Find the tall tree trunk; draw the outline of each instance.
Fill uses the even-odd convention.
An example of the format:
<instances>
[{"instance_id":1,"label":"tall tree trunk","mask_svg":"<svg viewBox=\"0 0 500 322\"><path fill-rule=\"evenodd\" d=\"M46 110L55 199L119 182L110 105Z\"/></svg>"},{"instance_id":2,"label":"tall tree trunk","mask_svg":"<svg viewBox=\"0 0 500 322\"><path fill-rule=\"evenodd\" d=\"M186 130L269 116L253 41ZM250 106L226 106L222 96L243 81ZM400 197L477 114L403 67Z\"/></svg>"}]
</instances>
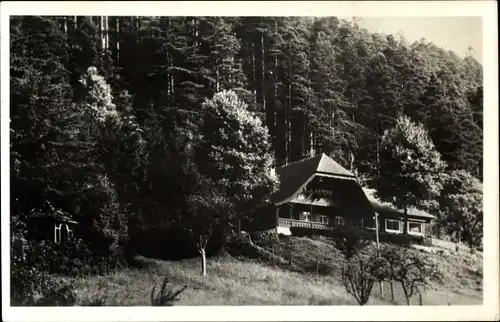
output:
<instances>
[{"instance_id":1,"label":"tall tree trunk","mask_svg":"<svg viewBox=\"0 0 500 322\"><path fill-rule=\"evenodd\" d=\"M261 94L261 102L263 110L264 111L266 111L266 107L265 86L265 73L266 75L265 68L265 57L264 36L263 26L262 19L263 19L261 16L261 22L260 43L260 70L261 82L260 86Z\"/></svg>"},{"instance_id":2,"label":"tall tree trunk","mask_svg":"<svg viewBox=\"0 0 500 322\"><path fill-rule=\"evenodd\" d=\"M292 134L291 132L291 128L292 106L292 73L291 58L289 55L288 62L288 93L287 116L287 125L286 123L287 139L286 157L287 163L291 161L291 138Z\"/></svg>"},{"instance_id":3,"label":"tall tree trunk","mask_svg":"<svg viewBox=\"0 0 500 322\"><path fill-rule=\"evenodd\" d=\"M410 298L408 294L408 290L406 288L403 283L401 283L404 295L405 295L405 298L408 306L410 306L411 305Z\"/></svg>"},{"instance_id":4,"label":"tall tree trunk","mask_svg":"<svg viewBox=\"0 0 500 322\"><path fill-rule=\"evenodd\" d=\"M118 17L109 17L109 22L111 26L109 29L109 42L108 46L110 50L110 54L113 61L115 65L118 65L117 50L118 32L118 28L117 23Z\"/></svg>"},{"instance_id":5,"label":"tall tree trunk","mask_svg":"<svg viewBox=\"0 0 500 322\"><path fill-rule=\"evenodd\" d=\"M306 117L304 117L302 135L302 156L305 157L310 156L311 153L310 152L311 146L310 148L309 129L309 125L308 127L309 119Z\"/></svg>"},{"instance_id":6,"label":"tall tree trunk","mask_svg":"<svg viewBox=\"0 0 500 322\"><path fill-rule=\"evenodd\" d=\"M121 23L122 19L119 17L117 17L116 20L116 56L115 54L116 62L120 67L120 52L121 34Z\"/></svg>"},{"instance_id":7,"label":"tall tree trunk","mask_svg":"<svg viewBox=\"0 0 500 322\"><path fill-rule=\"evenodd\" d=\"M255 45L253 40L252 38L251 45L251 72L252 78L251 82L252 86L252 92L253 92L255 96L257 92L256 91L256 62Z\"/></svg>"},{"instance_id":8,"label":"tall tree trunk","mask_svg":"<svg viewBox=\"0 0 500 322\"><path fill-rule=\"evenodd\" d=\"M201 263L201 272L202 276L206 276L207 275L206 270L206 255L205 248L201 248L199 251L201 255L202 262Z\"/></svg>"},{"instance_id":9,"label":"tall tree trunk","mask_svg":"<svg viewBox=\"0 0 500 322\"><path fill-rule=\"evenodd\" d=\"M376 164L377 178L380 178L380 147L379 132L377 127L376 142Z\"/></svg>"},{"instance_id":10,"label":"tall tree trunk","mask_svg":"<svg viewBox=\"0 0 500 322\"><path fill-rule=\"evenodd\" d=\"M355 157L352 151L352 150L349 149L349 156L350 170L352 173L356 175L355 166Z\"/></svg>"},{"instance_id":11,"label":"tall tree trunk","mask_svg":"<svg viewBox=\"0 0 500 322\"><path fill-rule=\"evenodd\" d=\"M103 41L103 16L99 16L96 18L97 20L99 42L101 46L100 47L101 51L102 50L104 46Z\"/></svg>"},{"instance_id":12,"label":"tall tree trunk","mask_svg":"<svg viewBox=\"0 0 500 322\"><path fill-rule=\"evenodd\" d=\"M66 18L65 17L63 23L64 27L64 31L67 36L68 34L68 19Z\"/></svg>"},{"instance_id":13,"label":"tall tree trunk","mask_svg":"<svg viewBox=\"0 0 500 322\"><path fill-rule=\"evenodd\" d=\"M105 50L108 50L109 48L109 18L110 17L106 16L104 18L104 32L105 46Z\"/></svg>"},{"instance_id":14,"label":"tall tree trunk","mask_svg":"<svg viewBox=\"0 0 500 322\"><path fill-rule=\"evenodd\" d=\"M286 95L282 85L281 84L279 92L276 84L275 84L275 99L274 101L277 108L277 116L275 134L275 152L278 166L286 164L286 144L287 140L286 115L286 103L284 97ZM282 75L283 71L281 68L279 75L276 76L278 80Z\"/></svg>"},{"instance_id":15,"label":"tall tree trunk","mask_svg":"<svg viewBox=\"0 0 500 322\"><path fill-rule=\"evenodd\" d=\"M215 69L215 91L218 92L219 90L219 67L216 65L214 69Z\"/></svg>"}]
</instances>

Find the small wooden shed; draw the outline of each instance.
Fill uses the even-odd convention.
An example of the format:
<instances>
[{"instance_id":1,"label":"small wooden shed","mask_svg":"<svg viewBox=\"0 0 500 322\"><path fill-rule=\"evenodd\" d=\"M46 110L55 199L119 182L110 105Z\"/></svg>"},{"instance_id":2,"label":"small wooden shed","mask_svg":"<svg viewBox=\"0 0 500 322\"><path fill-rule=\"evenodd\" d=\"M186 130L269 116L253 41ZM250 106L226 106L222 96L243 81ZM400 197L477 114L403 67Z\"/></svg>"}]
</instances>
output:
<instances>
[{"instance_id":1,"label":"small wooden shed","mask_svg":"<svg viewBox=\"0 0 500 322\"><path fill-rule=\"evenodd\" d=\"M75 228L78 222L71 219L69 215L60 210L53 209L49 214L45 213L32 212L29 217L30 221L29 229L36 239L48 240L58 244L64 243L74 238L74 234Z\"/></svg>"}]
</instances>

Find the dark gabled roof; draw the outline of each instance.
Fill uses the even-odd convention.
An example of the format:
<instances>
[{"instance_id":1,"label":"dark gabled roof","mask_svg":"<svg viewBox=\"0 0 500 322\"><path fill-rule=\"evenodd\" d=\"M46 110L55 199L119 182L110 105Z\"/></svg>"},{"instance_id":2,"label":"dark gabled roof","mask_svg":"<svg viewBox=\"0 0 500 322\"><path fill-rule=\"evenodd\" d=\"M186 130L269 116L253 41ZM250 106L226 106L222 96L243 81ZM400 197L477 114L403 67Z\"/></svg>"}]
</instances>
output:
<instances>
[{"instance_id":1,"label":"dark gabled roof","mask_svg":"<svg viewBox=\"0 0 500 322\"><path fill-rule=\"evenodd\" d=\"M397 209L389 203L383 202L373 195L375 191L371 189L363 189L367 197L375 212L378 212L388 214L392 214L402 216L405 214L403 212ZM436 217L424 211L417 209L413 208L409 208L407 211L408 216L419 218L436 219Z\"/></svg>"},{"instance_id":2,"label":"dark gabled roof","mask_svg":"<svg viewBox=\"0 0 500 322\"><path fill-rule=\"evenodd\" d=\"M292 163L286 165L278 168L275 171L279 178L280 183L278 192L274 195L273 200L276 203L291 197L302 187L313 174L326 174L343 178L348 178L353 179L356 177L331 158L324 154L321 154L316 156Z\"/></svg>"}]
</instances>

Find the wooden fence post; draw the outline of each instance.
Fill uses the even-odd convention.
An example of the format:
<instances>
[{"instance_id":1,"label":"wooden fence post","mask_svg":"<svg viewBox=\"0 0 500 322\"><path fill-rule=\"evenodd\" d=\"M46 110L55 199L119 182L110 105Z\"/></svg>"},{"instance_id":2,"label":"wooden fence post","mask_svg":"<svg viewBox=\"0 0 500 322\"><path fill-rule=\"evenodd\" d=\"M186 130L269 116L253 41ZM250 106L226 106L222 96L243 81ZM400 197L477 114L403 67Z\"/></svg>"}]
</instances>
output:
<instances>
[{"instance_id":1,"label":"wooden fence post","mask_svg":"<svg viewBox=\"0 0 500 322\"><path fill-rule=\"evenodd\" d=\"M391 299L392 302L394 302L394 293L393 282L391 279L390 283Z\"/></svg>"},{"instance_id":2,"label":"wooden fence post","mask_svg":"<svg viewBox=\"0 0 500 322\"><path fill-rule=\"evenodd\" d=\"M383 298L384 294L383 289L383 281L379 281L379 285L380 293L381 298Z\"/></svg>"},{"instance_id":3,"label":"wooden fence post","mask_svg":"<svg viewBox=\"0 0 500 322\"><path fill-rule=\"evenodd\" d=\"M423 293L419 292L419 305L422 306L423 304L422 294Z\"/></svg>"},{"instance_id":4,"label":"wooden fence post","mask_svg":"<svg viewBox=\"0 0 500 322\"><path fill-rule=\"evenodd\" d=\"M292 251L290 251L289 264L290 265L292 265L292 258L293 254L292 256Z\"/></svg>"},{"instance_id":5,"label":"wooden fence post","mask_svg":"<svg viewBox=\"0 0 500 322\"><path fill-rule=\"evenodd\" d=\"M275 265L275 261L274 250L274 245L272 245L271 260L271 264L274 265Z\"/></svg>"}]
</instances>

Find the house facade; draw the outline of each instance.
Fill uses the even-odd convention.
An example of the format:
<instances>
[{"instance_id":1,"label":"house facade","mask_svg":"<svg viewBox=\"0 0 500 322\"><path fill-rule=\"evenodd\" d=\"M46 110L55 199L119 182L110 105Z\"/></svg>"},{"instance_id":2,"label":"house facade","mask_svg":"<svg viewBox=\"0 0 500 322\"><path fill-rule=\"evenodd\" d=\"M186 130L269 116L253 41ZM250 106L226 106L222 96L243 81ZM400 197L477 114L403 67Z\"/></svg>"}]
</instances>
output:
<instances>
[{"instance_id":1,"label":"house facade","mask_svg":"<svg viewBox=\"0 0 500 322\"><path fill-rule=\"evenodd\" d=\"M55 210L49 214L35 213L30 214L29 219L29 231L35 239L42 240L48 240L58 244L63 244L73 239L74 237L74 231L78 222L72 220L65 214L57 210Z\"/></svg>"},{"instance_id":2,"label":"house facade","mask_svg":"<svg viewBox=\"0 0 500 322\"><path fill-rule=\"evenodd\" d=\"M316 229L332 229L337 226L350 226L363 227L363 223L374 216L374 211L365 193L357 181L355 176L325 154L321 154L311 158L306 159L280 167L275 170L280 180L279 189L273 199L275 214L275 225L278 233L291 234L292 227L298 227Z\"/></svg>"},{"instance_id":3,"label":"house facade","mask_svg":"<svg viewBox=\"0 0 500 322\"><path fill-rule=\"evenodd\" d=\"M432 223L437 217L417 209L411 208L408 209L406 219L403 211L397 209L391 205L383 202L374 196L374 190L364 189L365 192L374 210L378 215L378 221L379 233L384 234L404 234L406 224L406 231L408 235L425 238L424 239L431 243ZM369 230L375 230L375 221L373 220L370 225L364 226Z\"/></svg>"},{"instance_id":4,"label":"house facade","mask_svg":"<svg viewBox=\"0 0 500 322\"><path fill-rule=\"evenodd\" d=\"M280 183L278 192L273 196L274 220L267 222L280 234L291 235L294 227L308 228L318 230L329 230L339 226L349 226L375 231L375 218L378 218L379 235L389 234L399 235L404 233L404 225L407 225L407 234L430 239L431 231L431 222L435 217L424 212L413 209L408 210L406 220L402 211L397 210L389 204L381 202L374 195L374 191L362 188L354 175L325 154L321 154L311 158L306 159L277 168L275 171L279 178ZM326 195L322 194L322 190Z\"/></svg>"}]
</instances>

